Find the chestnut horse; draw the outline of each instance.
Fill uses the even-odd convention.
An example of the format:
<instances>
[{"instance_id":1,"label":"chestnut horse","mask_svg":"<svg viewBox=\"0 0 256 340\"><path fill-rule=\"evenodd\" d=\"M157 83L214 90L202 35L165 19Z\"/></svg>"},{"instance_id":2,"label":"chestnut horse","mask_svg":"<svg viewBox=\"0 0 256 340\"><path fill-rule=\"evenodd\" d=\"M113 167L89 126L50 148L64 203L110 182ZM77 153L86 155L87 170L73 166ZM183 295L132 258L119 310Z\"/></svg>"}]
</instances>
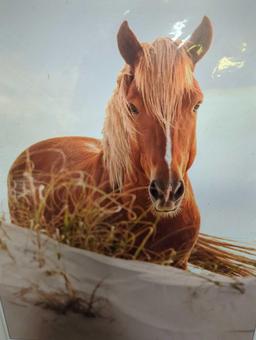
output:
<instances>
[{"instance_id":1,"label":"chestnut horse","mask_svg":"<svg viewBox=\"0 0 256 340\"><path fill-rule=\"evenodd\" d=\"M193 73L195 65L206 53L210 45L212 37L212 25L206 16L187 42L174 41L169 38L158 38L152 43L140 43L126 21L121 25L117 37L119 51L126 64L119 75L116 88L107 107L102 140L84 137L61 137L45 140L31 146L20 155L11 167L8 178L9 205L12 222L25 227L28 226L21 211L22 196L25 189L29 191L29 182L33 180L33 190L40 193L42 179L50 185L49 173L55 174L64 170L83 171L90 175L95 185L107 192L116 191L123 192L138 188L135 198L135 206L147 209L146 219L150 221L158 218L156 233L146 241L145 247L155 252L173 249L182 255L175 260L173 266L185 269L190 255L199 235L200 216L188 175L188 171L194 161L196 153L196 121L197 111L204 98ZM30 209L38 208L40 201L31 198ZM48 217L54 220L57 211L53 209L48 211ZM28 177L28 166L33 178ZM86 201L86 197L81 198Z\"/></svg>"}]
</instances>

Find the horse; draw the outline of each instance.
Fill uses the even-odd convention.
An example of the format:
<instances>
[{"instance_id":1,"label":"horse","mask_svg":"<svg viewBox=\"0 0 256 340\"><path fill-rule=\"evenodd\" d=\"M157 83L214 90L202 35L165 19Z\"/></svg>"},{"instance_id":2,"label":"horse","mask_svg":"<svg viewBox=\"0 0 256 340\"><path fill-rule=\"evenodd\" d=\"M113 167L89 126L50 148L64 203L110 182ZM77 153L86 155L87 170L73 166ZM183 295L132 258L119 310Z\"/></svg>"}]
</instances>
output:
<instances>
[{"instance_id":1,"label":"horse","mask_svg":"<svg viewBox=\"0 0 256 340\"><path fill-rule=\"evenodd\" d=\"M200 214L188 174L196 155L196 128L197 112L203 100L203 94L194 75L195 66L208 50L212 39L212 24L206 15L187 41L172 40L168 37L158 38L151 43L141 43L125 21L121 24L117 36L118 47L125 64L118 76L116 87L106 109L102 139L76 136L51 138L34 144L21 153L11 166L8 176L8 195L9 207L12 223L28 228L29 223L22 209L25 201L30 211L40 209L40 198L45 190L54 191L56 184L50 179L60 173L62 177L62 182L69 181L70 172L87 174L86 181L96 187L102 193L123 193L122 201L126 201L126 192L134 191L132 209L137 206L144 212L144 219L149 222L157 220L156 228L152 234L148 235L143 244L145 248L156 254L162 251L169 252L174 251L181 256L174 257L172 265L186 270L189 258L198 238L200 226ZM64 203L60 192L51 198L50 207L45 214L53 229L57 228L56 216L63 211ZM87 201L86 194L76 194L76 201ZM127 212L119 212L124 220L127 216ZM145 240L145 234L141 233L141 237ZM80 181L85 182L85 176ZM74 206L74 202L67 203Z\"/></svg>"}]
</instances>

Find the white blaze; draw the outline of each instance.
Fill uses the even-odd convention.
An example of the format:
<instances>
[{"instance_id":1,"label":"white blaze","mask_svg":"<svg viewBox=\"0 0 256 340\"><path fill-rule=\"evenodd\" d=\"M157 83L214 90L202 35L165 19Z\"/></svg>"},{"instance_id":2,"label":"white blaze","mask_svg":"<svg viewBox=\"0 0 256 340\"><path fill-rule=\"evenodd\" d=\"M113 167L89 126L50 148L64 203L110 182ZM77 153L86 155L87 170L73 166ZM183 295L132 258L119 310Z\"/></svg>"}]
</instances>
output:
<instances>
[{"instance_id":1,"label":"white blaze","mask_svg":"<svg viewBox=\"0 0 256 340\"><path fill-rule=\"evenodd\" d=\"M171 140L171 133L170 124L167 124L166 133L166 145L165 160L169 168L170 164L171 165L172 158L172 154L171 147L172 149Z\"/></svg>"}]
</instances>

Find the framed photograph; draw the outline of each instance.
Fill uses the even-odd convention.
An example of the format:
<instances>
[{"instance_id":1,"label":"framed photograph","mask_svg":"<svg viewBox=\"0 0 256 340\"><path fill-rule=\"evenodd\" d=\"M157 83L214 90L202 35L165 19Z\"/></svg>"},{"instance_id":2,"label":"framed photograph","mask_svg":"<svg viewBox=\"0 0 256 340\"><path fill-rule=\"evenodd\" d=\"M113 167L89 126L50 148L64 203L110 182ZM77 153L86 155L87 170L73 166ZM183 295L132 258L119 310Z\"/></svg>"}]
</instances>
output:
<instances>
[{"instance_id":1,"label":"framed photograph","mask_svg":"<svg viewBox=\"0 0 256 340\"><path fill-rule=\"evenodd\" d=\"M255 0L198 1L172 0L104 0L12 1L0 0L0 315L0 340L96 340L100 339L181 340L256 340L256 125L256 49Z\"/></svg>"}]
</instances>

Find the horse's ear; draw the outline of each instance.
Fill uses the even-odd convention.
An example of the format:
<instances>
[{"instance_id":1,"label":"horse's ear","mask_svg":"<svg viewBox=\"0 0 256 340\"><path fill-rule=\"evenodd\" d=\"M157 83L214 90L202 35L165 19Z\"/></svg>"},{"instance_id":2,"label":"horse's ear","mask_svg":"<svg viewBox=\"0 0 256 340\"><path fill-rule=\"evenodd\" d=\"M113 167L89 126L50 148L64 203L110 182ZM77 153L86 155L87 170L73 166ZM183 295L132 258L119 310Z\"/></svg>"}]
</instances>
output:
<instances>
[{"instance_id":1,"label":"horse's ear","mask_svg":"<svg viewBox=\"0 0 256 340\"><path fill-rule=\"evenodd\" d=\"M136 65L143 50L142 49L141 45L134 34L129 27L127 21L124 21L121 25L118 32L117 37L118 47L120 52L126 63L133 67L134 66Z\"/></svg>"},{"instance_id":2,"label":"horse's ear","mask_svg":"<svg viewBox=\"0 0 256 340\"><path fill-rule=\"evenodd\" d=\"M208 50L211 44L212 38L212 25L208 17L204 16L201 23L200 24L193 33L188 41L184 45L192 59L194 64L196 64L205 54Z\"/></svg>"}]
</instances>

